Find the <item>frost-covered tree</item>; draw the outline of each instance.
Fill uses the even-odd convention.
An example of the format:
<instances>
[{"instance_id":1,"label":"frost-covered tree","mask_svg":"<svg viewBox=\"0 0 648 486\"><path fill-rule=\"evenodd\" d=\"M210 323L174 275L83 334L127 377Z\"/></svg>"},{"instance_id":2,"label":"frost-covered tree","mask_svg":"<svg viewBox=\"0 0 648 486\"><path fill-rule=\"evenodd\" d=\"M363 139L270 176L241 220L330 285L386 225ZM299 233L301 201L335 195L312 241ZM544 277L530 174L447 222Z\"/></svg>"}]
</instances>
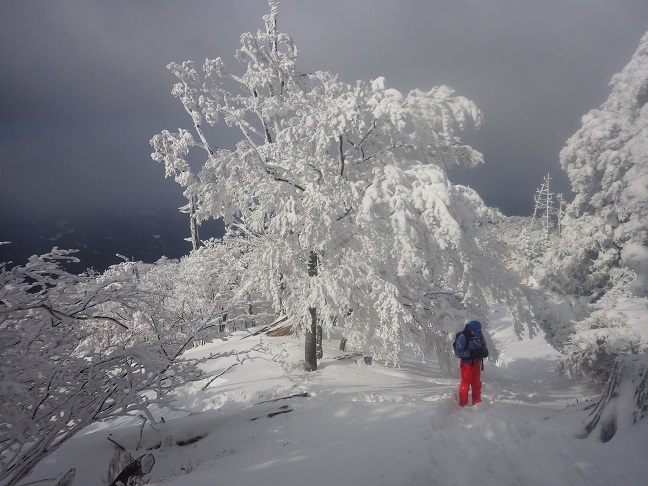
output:
<instances>
[{"instance_id":1,"label":"frost-covered tree","mask_svg":"<svg viewBox=\"0 0 648 486\"><path fill-rule=\"evenodd\" d=\"M160 162L164 163L167 177L174 177L175 181L183 187L187 187L196 181L195 175L186 157L193 142L191 134L185 130L181 130L176 134L172 134L167 131L164 131L156 137L156 152L154 159ZM196 213L196 202L194 197L189 194L187 204L179 209L183 212L189 214L190 224L190 240L193 250L197 250L200 246L199 231L198 229L199 223ZM200 124L194 128L202 135ZM192 115L191 108L187 107L188 114Z\"/></svg>"},{"instance_id":2,"label":"frost-covered tree","mask_svg":"<svg viewBox=\"0 0 648 486\"><path fill-rule=\"evenodd\" d=\"M151 323L141 331L155 339L157 335L177 336L172 342L192 344L210 340L227 332L265 323L273 317L269 302L261 296L259 290L253 291L250 287L241 292L241 283L253 263L259 242L248 239L226 237L221 240L208 240L197 250L177 261L163 259L153 264L138 264L141 287L153 293L145 303L139 303L142 312Z\"/></svg>"},{"instance_id":3,"label":"frost-covered tree","mask_svg":"<svg viewBox=\"0 0 648 486\"><path fill-rule=\"evenodd\" d=\"M73 275L64 270L61 264L74 259L71 251L54 249L46 255L31 257L27 264L9 269L3 264L0 270L0 396L0 483L14 486L30 472L38 462L87 425L102 420L139 411L146 414L150 405L168 405L171 401L171 393L176 386L199 375L194 364L163 353L157 341L152 343L134 338L119 345L103 346L97 336L133 335L139 302L148 296L138 286L133 274L122 272L107 276Z\"/></svg>"},{"instance_id":4,"label":"frost-covered tree","mask_svg":"<svg viewBox=\"0 0 648 486\"><path fill-rule=\"evenodd\" d=\"M562 221L562 235L558 247L545 254L540 281L550 288L563 293L580 305L583 311L579 317L568 324L557 319L547 325L548 336L562 350L561 367L564 374L577 383L589 383L600 389L607 385L607 390L588 429L588 433L599 427L601 440L607 441L614 435L618 418L624 413L632 411L634 422L645 416L646 356L648 349L648 330L641 320L633 322L624 311L631 303L645 309L645 299L648 295L648 32L627 66L611 79L612 91L607 101L583 117L583 126L567 143L561 154L561 163L570 178L575 197ZM624 403L614 410L618 396L625 396Z\"/></svg>"},{"instance_id":5,"label":"frost-covered tree","mask_svg":"<svg viewBox=\"0 0 648 486\"><path fill-rule=\"evenodd\" d=\"M534 212L531 221L530 229L533 229L536 219L538 219L542 228L544 237L543 239L546 245L548 244L552 225L554 212L553 205L553 199L554 195L550 190L550 183L551 179L549 174L548 174L541 185L536 191L534 198Z\"/></svg>"},{"instance_id":6,"label":"frost-covered tree","mask_svg":"<svg viewBox=\"0 0 648 486\"><path fill-rule=\"evenodd\" d=\"M551 177L548 173L543 182L534 195L534 212L531 218L528 233L532 233L535 229L537 220L542 231L542 236L543 250L546 250L550 244L553 230L556 228L558 238L560 235L560 220L562 219L566 203L562 194L555 193L551 192L550 187Z\"/></svg>"},{"instance_id":7,"label":"frost-covered tree","mask_svg":"<svg viewBox=\"0 0 648 486\"><path fill-rule=\"evenodd\" d=\"M648 296L648 34L642 38L638 49L627 66L611 79L612 91L607 101L584 116L582 128L570 138L561 153L561 164L570 179L575 198L568 208L562 223L563 238L558 249L546 257L544 283L572 294L588 296L595 300L630 273L635 277L631 290L637 295Z\"/></svg>"},{"instance_id":8,"label":"frost-covered tree","mask_svg":"<svg viewBox=\"0 0 648 486\"><path fill-rule=\"evenodd\" d=\"M490 237L500 242L503 248L503 261L507 267L518 273L522 279L528 279L532 278L532 273L540 256L539 234L540 230L534 227L531 216L524 217L520 216L501 217L493 226L487 229Z\"/></svg>"},{"instance_id":9,"label":"frost-covered tree","mask_svg":"<svg viewBox=\"0 0 648 486\"><path fill-rule=\"evenodd\" d=\"M509 217L497 224L497 237L507 244L511 252L510 266L521 274L523 278L535 285L536 279L536 271L542 273L542 260L549 247L555 247L562 231L561 222L566 204L563 195L551 192L550 187L551 178L548 173L543 182L534 194L534 211L531 217Z\"/></svg>"},{"instance_id":10,"label":"frost-covered tree","mask_svg":"<svg viewBox=\"0 0 648 486\"><path fill-rule=\"evenodd\" d=\"M414 90L405 95L388 87L383 78L346 84L329 72L300 73L296 66L298 51L291 38L277 29L277 3L271 0L263 31L242 35L236 58L244 68L236 75L221 58L206 61L200 71L191 61L167 66L179 80L173 90L191 116L194 131L163 132L152 139L154 159L165 163L167 174L186 164L189 149L203 150L205 161L194 182L187 185L186 196L196 198L198 218L222 218L229 225L266 242L248 284L263 290L272 300L276 312L285 314L297 334L311 333L317 323L327 329L342 325L349 344L397 363L404 346L413 345L424 354L434 349L449 361L447 333L456 329L467 316L484 318L490 303L501 298L512 304L520 321L525 320L514 281L482 228L498 217L472 189L450 183L445 169L454 164L473 166L482 162L482 155L457 139L455 131L472 119L478 127L483 117L475 104L443 85L427 91ZM230 149L210 145L205 125L221 121L240 133L240 141Z\"/></svg>"}]
</instances>

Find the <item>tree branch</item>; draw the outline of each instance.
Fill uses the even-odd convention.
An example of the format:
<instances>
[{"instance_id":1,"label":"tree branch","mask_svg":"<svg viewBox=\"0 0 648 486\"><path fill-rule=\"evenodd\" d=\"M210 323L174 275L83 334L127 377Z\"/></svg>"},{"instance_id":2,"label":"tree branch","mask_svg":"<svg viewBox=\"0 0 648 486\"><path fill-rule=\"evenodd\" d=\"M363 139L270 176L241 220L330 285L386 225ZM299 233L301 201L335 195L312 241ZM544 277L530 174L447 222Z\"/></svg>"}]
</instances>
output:
<instances>
[{"instance_id":1,"label":"tree branch","mask_svg":"<svg viewBox=\"0 0 648 486\"><path fill-rule=\"evenodd\" d=\"M348 215L349 215L353 208L352 206L351 206L347 208L347 209L343 215L336 218L336 221L340 221L346 217Z\"/></svg>"},{"instance_id":2,"label":"tree branch","mask_svg":"<svg viewBox=\"0 0 648 486\"><path fill-rule=\"evenodd\" d=\"M44 304L37 305L31 308L42 308L46 310L50 315L60 320L67 319L78 320L82 321L98 319L96 320L107 320L116 324L126 330L130 329L126 325L114 318L107 316L80 316L70 315L58 310L54 309L46 304L42 303Z\"/></svg>"},{"instance_id":3,"label":"tree branch","mask_svg":"<svg viewBox=\"0 0 648 486\"><path fill-rule=\"evenodd\" d=\"M305 192L305 188L299 185L288 180L278 176L274 171L273 169L264 164L264 168L267 174L272 176L276 182L283 182L288 184L297 189L303 192Z\"/></svg>"},{"instance_id":4,"label":"tree branch","mask_svg":"<svg viewBox=\"0 0 648 486\"><path fill-rule=\"evenodd\" d=\"M217 375L211 379L206 383L202 389L202 390L206 390L211 383L212 383L218 378L235 366L241 364L241 362L238 362L233 364Z\"/></svg>"},{"instance_id":5,"label":"tree branch","mask_svg":"<svg viewBox=\"0 0 648 486\"><path fill-rule=\"evenodd\" d=\"M338 138L339 144L338 148L339 148L340 171L340 177L344 177L345 165L345 158L343 150L343 140L341 134Z\"/></svg>"}]
</instances>

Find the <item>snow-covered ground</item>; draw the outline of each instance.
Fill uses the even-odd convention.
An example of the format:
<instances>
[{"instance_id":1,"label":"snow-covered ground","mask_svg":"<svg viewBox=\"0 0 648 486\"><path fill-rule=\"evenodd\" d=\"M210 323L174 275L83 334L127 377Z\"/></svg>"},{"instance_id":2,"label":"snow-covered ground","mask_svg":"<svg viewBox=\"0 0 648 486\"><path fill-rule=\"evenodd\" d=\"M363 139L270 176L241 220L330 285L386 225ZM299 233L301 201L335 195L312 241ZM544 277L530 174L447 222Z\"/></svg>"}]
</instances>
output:
<instances>
[{"instance_id":1,"label":"snow-covered ground","mask_svg":"<svg viewBox=\"0 0 648 486\"><path fill-rule=\"evenodd\" d=\"M556 354L541 337L521 342L515 341L505 318L495 319L490 331L501 353L497 363L485 363L483 401L478 407L459 408L456 397L458 377L442 372L434 360L425 363L409 358L398 370L377 361L367 365L362 356L338 351L339 335L327 342L318 372L302 372L303 343L289 337L247 336L242 332L191 351L193 355L219 354L221 358L209 361L204 368L213 377L235 365L203 389L210 379L182 388L178 404L184 411L160 411L165 422L154 429L147 425L142 431L140 419L124 419L94 426L75 437L42 463L24 483L55 477L75 466L77 472L74 486L103 485L110 459L117 449L109 439L130 450L135 458L149 452L157 459L148 483L172 486L377 485L577 485L644 484L648 475L648 420L603 444L594 437L580 439L584 423L595 401L588 391L569 386L554 371Z\"/></svg>"}]
</instances>

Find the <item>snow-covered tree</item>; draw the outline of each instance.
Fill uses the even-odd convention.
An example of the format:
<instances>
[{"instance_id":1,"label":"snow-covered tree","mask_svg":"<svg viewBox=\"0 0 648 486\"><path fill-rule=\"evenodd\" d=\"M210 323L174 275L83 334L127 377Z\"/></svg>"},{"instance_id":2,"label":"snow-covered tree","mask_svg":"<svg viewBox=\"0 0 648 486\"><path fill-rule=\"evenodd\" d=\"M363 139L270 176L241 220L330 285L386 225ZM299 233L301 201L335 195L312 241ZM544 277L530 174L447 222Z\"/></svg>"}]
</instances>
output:
<instances>
[{"instance_id":1,"label":"snow-covered tree","mask_svg":"<svg viewBox=\"0 0 648 486\"><path fill-rule=\"evenodd\" d=\"M191 336L195 337L193 343L210 340L224 333L254 325L261 325L273 317L269 302L263 299L258 290L254 291L248 287L245 292L240 291L241 283L252 264L258 242L247 239L226 237L221 240L208 240L197 250L177 261L163 259L153 264L138 264L141 286L153 292L145 304L141 302L142 312L156 325L147 327L149 335L155 328L155 334L177 335L176 342L184 342Z\"/></svg>"},{"instance_id":2,"label":"snow-covered tree","mask_svg":"<svg viewBox=\"0 0 648 486\"><path fill-rule=\"evenodd\" d=\"M545 254L540 279L549 288L564 293L583 304L584 315L567 325L559 320L546 326L548 334L562 351L561 368L564 374L574 382L591 384L600 389L607 389L587 430L588 434L598 428L602 440L607 441L615 434L618 420L637 421L645 416L646 354L648 350L648 330L641 321L631 322L623 309L632 304L645 309L645 299L648 295L648 32L641 40L638 49L627 66L611 79L612 91L607 101L583 117L583 126L567 143L561 154L561 163L570 178L575 197L562 221L562 236L557 247ZM632 417L620 416L631 411Z\"/></svg>"},{"instance_id":3,"label":"snow-covered tree","mask_svg":"<svg viewBox=\"0 0 648 486\"><path fill-rule=\"evenodd\" d=\"M449 358L447 334L459 327L467 316L483 318L491 302L502 298L513 305L520 300L515 283L481 229L499 216L471 189L450 183L445 168L456 163L472 166L482 162L482 155L457 139L455 131L472 119L478 127L483 117L475 104L443 85L427 91L414 90L405 95L388 87L384 78L347 84L328 72L300 73L296 66L298 52L291 38L277 29L277 3L271 0L263 31L243 35L236 56L244 71L235 75L221 58L206 61L201 72L191 61L167 66L179 80L173 90L191 116L195 135L184 129L176 133L163 132L152 139L154 159L165 163L167 175L186 163L189 148L202 150L206 159L194 182L187 184L186 196L196 198L198 218L224 218L225 223L266 241L248 285L254 285L271 298L276 312L285 314L296 333L310 333L316 326L343 326L349 344L397 363L404 346L413 345L424 354L435 348L442 358ZM240 132L241 140L232 148L218 148L208 142L205 125L221 121ZM521 322L527 319L521 307L514 309ZM308 260L318 265L309 271ZM183 151L172 149L182 143Z\"/></svg>"},{"instance_id":4,"label":"snow-covered tree","mask_svg":"<svg viewBox=\"0 0 648 486\"><path fill-rule=\"evenodd\" d=\"M139 411L147 415L147 406L169 404L174 387L200 374L194 364L163 353L157 343L149 344L136 339L113 346L103 346L98 343L97 336L129 334L133 332L138 304L146 295L129 272L109 276L73 275L62 269L62 263L75 259L71 251L55 249L45 255L31 257L27 264L9 269L3 264L0 269L0 395L0 483L14 486L30 472L38 462L87 425L102 420Z\"/></svg>"},{"instance_id":5,"label":"snow-covered tree","mask_svg":"<svg viewBox=\"0 0 648 486\"><path fill-rule=\"evenodd\" d=\"M560 222L563 216L566 203L563 195L551 192L550 187L551 178L548 173L543 182L534 194L534 211L531 217L509 217L497 224L497 237L509 247L511 255L510 266L529 282L535 285L536 279L536 273L542 266L542 259L549 248L557 245L562 229Z\"/></svg>"},{"instance_id":6,"label":"snow-covered tree","mask_svg":"<svg viewBox=\"0 0 648 486\"><path fill-rule=\"evenodd\" d=\"M637 295L644 296L648 294L648 33L642 39L638 49L627 66L611 79L612 91L607 101L584 116L582 128L570 138L561 153L561 164L569 177L575 197L562 221L563 237L557 250L547 257L544 282L572 294L589 295L594 300L612 287L629 272L635 277L631 290Z\"/></svg>"},{"instance_id":7,"label":"snow-covered tree","mask_svg":"<svg viewBox=\"0 0 648 486\"><path fill-rule=\"evenodd\" d=\"M533 229L536 219L538 219L542 228L545 245L548 245L550 237L551 230L553 226L553 217L555 213L553 204L554 194L550 190L550 184L551 178L548 173L543 182L534 195L534 212L531 221L531 230Z\"/></svg>"},{"instance_id":8,"label":"snow-covered tree","mask_svg":"<svg viewBox=\"0 0 648 486\"><path fill-rule=\"evenodd\" d=\"M185 130L181 130L176 134L172 134L165 130L155 138L156 150L153 158L159 162L164 163L167 177L174 177L175 181L183 187L186 187L195 182L195 175L186 157L193 141L190 133ZM193 250L197 250L200 246L199 232L198 228L199 224L196 214L196 202L194 197L188 196L186 205L179 209L182 211L189 214L190 224L190 239ZM202 134L200 125L196 125L195 129ZM189 108L186 108L190 115L192 114Z\"/></svg>"},{"instance_id":9,"label":"snow-covered tree","mask_svg":"<svg viewBox=\"0 0 648 486\"><path fill-rule=\"evenodd\" d=\"M551 179L550 174L546 175L543 182L534 195L534 212L531 218L528 233L532 233L535 229L537 220L542 231L542 237L541 241L545 251L550 246L553 229L557 228L557 236L560 237L561 224L560 222L563 216L566 203L563 194L555 193L551 192L550 185Z\"/></svg>"}]
</instances>

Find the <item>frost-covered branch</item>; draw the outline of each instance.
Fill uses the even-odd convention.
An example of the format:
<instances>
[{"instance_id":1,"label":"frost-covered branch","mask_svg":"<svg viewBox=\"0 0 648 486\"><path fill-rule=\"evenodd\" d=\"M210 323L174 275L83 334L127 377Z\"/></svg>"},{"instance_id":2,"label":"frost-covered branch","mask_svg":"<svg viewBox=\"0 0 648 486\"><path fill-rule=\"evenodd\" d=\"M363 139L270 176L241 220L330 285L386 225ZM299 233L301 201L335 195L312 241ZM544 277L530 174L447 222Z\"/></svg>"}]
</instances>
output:
<instances>
[{"instance_id":1,"label":"frost-covered branch","mask_svg":"<svg viewBox=\"0 0 648 486\"><path fill-rule=\"evenodd\" d=\"M0 480L3 484L15 485L28 474L39 461L54 451L77 432L91 423L145 409L151 405L170 406L175 387L200 375L195 363L181 358L181 349L171 358L160 350L173 348L172 333L167 333L162 344L159 340L148 340L139 331L138 321L153 293L142 289L126 265L101 275L73 275L64 270L61 264L74 259L72 251L55 249L48 254L32 257L26 265L16 266L9 270L3 264L0 271L0 355L3 365L0 375L0 416Z\"/></svg>"}]
</instances>

